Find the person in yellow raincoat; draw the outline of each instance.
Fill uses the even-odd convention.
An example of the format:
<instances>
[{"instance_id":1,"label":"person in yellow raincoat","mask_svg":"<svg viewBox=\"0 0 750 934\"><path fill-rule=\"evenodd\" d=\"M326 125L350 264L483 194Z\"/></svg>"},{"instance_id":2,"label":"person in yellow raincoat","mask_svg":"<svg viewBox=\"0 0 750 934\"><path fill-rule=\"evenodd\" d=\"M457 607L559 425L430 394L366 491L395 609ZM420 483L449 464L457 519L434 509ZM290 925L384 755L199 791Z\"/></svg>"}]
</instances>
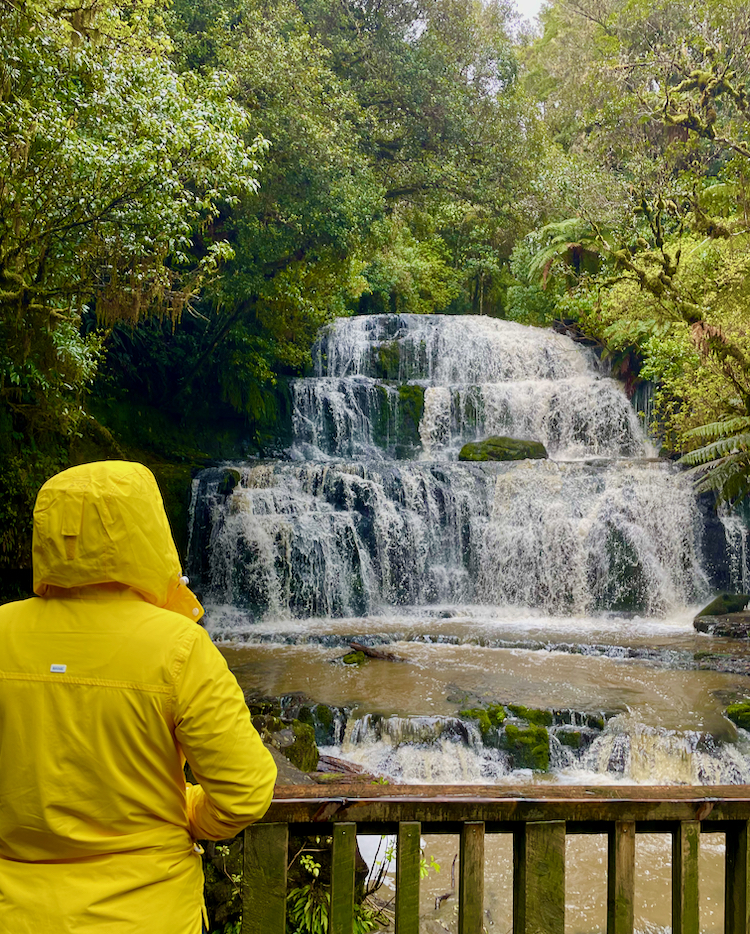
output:
<instances>
[{"instance_id":1,"label":"person in yellow raincoat","mask_svg":"<svg viewBox=\"0 0 750 934\"><path fill-rule=\"evenodd\" d=\"M0 933L5 934L201 934L203 906L203 874L197 839L227 839L264 814L271 799L277 768L253 727L239 686L199 621L203 609L186 585L154 476L136 462L102 462L71 468L50 479L39 492L34 513L33 565L35 597L0 607ZM186 784L183 769L186 759L199 785Z\"/></svg>"}]
</instances>

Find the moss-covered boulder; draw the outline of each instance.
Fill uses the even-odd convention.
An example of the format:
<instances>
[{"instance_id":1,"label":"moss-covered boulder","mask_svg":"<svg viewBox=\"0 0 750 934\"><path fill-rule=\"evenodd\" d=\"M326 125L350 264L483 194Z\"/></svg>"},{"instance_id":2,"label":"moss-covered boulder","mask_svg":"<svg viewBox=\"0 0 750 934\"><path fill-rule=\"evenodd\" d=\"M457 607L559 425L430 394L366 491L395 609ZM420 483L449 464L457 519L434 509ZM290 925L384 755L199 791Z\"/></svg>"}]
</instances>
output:
<instances>
[{"instance_id":1,"label":"moss-covered boulder","mask_svg":"<svg viewBox=\"0 0 750 934\"><path fill-rule=\"evenodd\" d=\"M750 638L750 613L746 609L750 603L750 595L722 593L698 613L694 620L694 628L698 631L710 634L732 638Z\"/></svg>"},{"instance_id":2,"label":"moss-covered boulder","mask_svg":"<svg viewBox=\"0 0 750 934\"><path fill-rule=\"evenodd\" d=\"M367 661L366 655L361 651L353 651L343 656L342 660L344 664L360 666Z\"/></svg>"},{"instance_id":3,"label":"moss-covered boulder","mask_svg":"<svg viewBox=\"0 0 750 934\"><path fill-rule=\"evenodd\" d=\"M697 614L698 617L705 616L717 616L740 612L744 611L746 607L750 602L750 595L746 594L737 594L721 593Z\"/></svg>"},{"instance_id":4,"label":"moss-covered boulder","mask_svg":"<svg viewBox=\"0 0 750 934\"><path fill-rule=\"evenodd\" d=\"M532 724L544 726L550 726L553 722L553 713L549 710L530 708L520 705L509 704L508 709L515 717L525 720Z\"/></svg>"},{"instance_id":5,"label":"moss-covered boulder","mask_svg":"<svg viewBox=\"0 0 750 934\"><path fill-rule=\"evenodd\" d=\"M750 702L731 704L726 711L727 717L739 727L750 732Z\"/></svg>"},{"instance_id":6,"label":"moss-covered boulder","mask_svg":"<svg viewBox=\"0 0 750 934\"><path fill-rule=\"evenodd\" d=\"M492 704L484 708L470 708L459 711L459 716L468 719L474 719L478 721L480 732L485 742L494 729L498 728L504 721L506 716L504 706L497 704Z\"/></svg>"},{"instance_id":7,"label":"moss-covered boulder","mask_svg":"<svg viewBox=\"0 0 750 934\"><path fill-rule=\"evenodd\" d=\"M314 771L317 767L319 752L315 740L315 731L311 724L270 715L257 715L252 717L252 721L264 742L276 748L294 765L302 771Z\"/></svg>"},{"instance_id":8,"label":"moss-covered boulder","mask_svg":"<svg viewBox=\"0 0 750 934\"><path fill-rule=\"evenodd\" d=\"M469 442L462 447L458 457L459 461L513 461L527 459L542 459L548 457L546 449L541 442L513 438L502 436L491 436L484 440L476 442Z\"/></svg>"},{"instance_id":9,"label":"moss-covered boulder","mask_svg":"<svg viewBox=\"0 0 750 934\"><path fill-rule=\"evenodd\" d=\"M565 731L560 731L555 734L557 739L561 745L574 749L580 749L582 744L582 733L577 730L569 730Z\"/></svg>"},{"instance_id":10,"label":"moss-covered boulder","mask_svg":"<svg viewBox=\"0 0 750 934\"><path fill-rule=\"evenodd\" d=\"M527 729L511 724L506 724L501 747L511 754L514 768L527 768L536 771L548 771L550 762L549 735L546 727L531 724Z\"/></svg>"}]
</instances>

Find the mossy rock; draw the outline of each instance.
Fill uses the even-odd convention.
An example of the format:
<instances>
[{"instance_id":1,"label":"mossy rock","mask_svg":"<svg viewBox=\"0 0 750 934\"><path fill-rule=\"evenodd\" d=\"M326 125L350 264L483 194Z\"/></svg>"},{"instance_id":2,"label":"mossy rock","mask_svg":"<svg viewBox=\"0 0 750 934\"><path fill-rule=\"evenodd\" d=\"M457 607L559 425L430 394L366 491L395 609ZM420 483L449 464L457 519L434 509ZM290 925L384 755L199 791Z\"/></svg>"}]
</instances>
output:
<instances>
[{"instance_id":1,"label":"mossy rock","mask_svg":"<svg viewBox=\"0 0 750 934\"><path fill-rule=\"evenodd\" d=\"M497 728L504 722L506 714L503 706L498 704L490 705L486 708L472 708L459 711L459 716L469 719L477 719L483 740L490 734L492 730Z\"/></svg>"},{"instance_id":2,"label":"mossy rock","mask_svg":"<svg viewBox=\"0 0 750 934\"><path fill-rule=\"evenodd\" d=\"M419 429L420 423L424 410L424 396L425 390L423 386L410 384L398 386L398 404L396 428L396 438L395 455L398 459L411 457L421 444Z\"/></svg>"},{"instance_id":3,"label":"mossy rock","mask_svg":"<svg viewBox=\"0 0 750 934\"><path fill-rule=\"evenodd\" d=\"M354 651L356 652L351 652L345 655L342 660L346 665L361 665L367 661L367 658L362 651Z\"/></svg>"},{"instance_id":4,"label":"mossy rock","mask_svg":"<svg viewBox=\"0 0 750 934\"><path fill-rule=\"evenodd\" d=\"M556 737L561 745L574 749L578 749L581 747L582 735L580 731L566 731L556 733Z\"/></svg>"},{"instance_id":5,"label":"mossy rock","mask_svg":"<svg viewBox=\"0 0 750 934\"><path fill-rule=\"evenodd\" d=\"M750 702L731 704L726 711L727 717L739 727L750 732Z\"/></svg>"},{"instance_id":6,"label":"mossy rock","mask_svg":"<svg viewBox=\"0 0 750 934\"><path fill-rule=\"evenodd\" d=\"M530 723L540 726L550 726L553 722L553 716L551 711L541 709L529 708L522 705L509 704L508 709L515 717L525 720Z\"/></svg>"},{"instance_id":7,"label":"mossy rock","mask_svg":"<svg viewBox=\"0 0 750 934\"><path fill-rule=\"evenodd\" d=\"M241 480L241 476L240 471L235 468L225 468L223 476L218 485L217 492L219 495L226 496L230 495Z\"/></svg>"},{"instance_id":8,"label":"mossy rock","mask_svg":"<svg viewBox=\"0 0 750 934\"><path fill-rule=\"evenodd\" d=\"M527 768L537 771L548 771L550 759L549 744L549 735L547 729L543 726L531 725L525 730L511 724L505 726L502 747L512 755L514 768Z\"/></svg>"},{"instance_id":9,"label":"mossy rock","mask_svg":"<svg viewBox=\"0 0 750 934\"><path fill-rule=\"evenodd\" d=\"M491 436L484 440L476 442L469 442L462 447L458 457L459 461L513 461L527 459L543 459L548 457L546 449L541 442L512 438L504 436Z\"/></svg>"},{"instance_id":10,"label":"mossy rock","mask_svg":"<svg viewBox=\"0 0 750 934\"><path fill-rule=\"evenodd\" d=\"M281 751L301 771L310 772L315 770L320 756L318 748L315 742L315 733L311 725L296 720L291 723L296 742Z\"/></svg>"},{"instance_id":11,"label":"mossy rock","mask_svg":"<svg viewBox=\"0 0 750 934\"><path fill-rule=\"evenodd\" d=\"M399 377L400 363L400 347L398 341L388 341L380 344L375 351L375 368L377 377L381 379L392 380L397 380Z\"/></svg>"},{"instance_id":12,"label":"mossy rock","mask_svg":"<svg viewBox=\"0 0 750 934\"><path fill-rule=\"evenodd\" d=\"M750 595L744 594L735 594L723 593L718 596L698 613L696 618L711 616L721 616L733 613L738 613L743 612L750 601Z\"/></svg>"},{"instance_id":13,"label":"mossy rock","mask_svg":"<svg viewBox=\"0 0 750 934\"><path fill-rule=\"evenodd\" d=\"M252 722L264 742L275 747L294 765L302 771L314 771L317 767L319 753L315 740L315 732L313 726L295 719L291 720L268 715L259 714L252 717Z\"/></svg>"}]
</instances>

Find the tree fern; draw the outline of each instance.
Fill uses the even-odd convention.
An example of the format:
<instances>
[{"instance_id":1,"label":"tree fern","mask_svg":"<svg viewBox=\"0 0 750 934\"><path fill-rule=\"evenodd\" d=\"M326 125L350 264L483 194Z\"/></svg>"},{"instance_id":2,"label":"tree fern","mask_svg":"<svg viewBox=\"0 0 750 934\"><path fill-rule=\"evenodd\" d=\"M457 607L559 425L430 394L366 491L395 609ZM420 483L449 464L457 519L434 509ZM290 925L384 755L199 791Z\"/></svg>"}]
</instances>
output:
<instances>
[{"instance_id":1,"label":"tree fern","mask_svg":"<svg viewBox=\"0 0 750 934\"><path fill-rule=\"evenodd\" d=\"M691 468L688 472L695 478L697 492L714 491L720 501L733 504L750 493L750 416L733 416L692 429L684 436L703 442L702 446L684 455L680 461Z\"/></svg>"}]
</instances>

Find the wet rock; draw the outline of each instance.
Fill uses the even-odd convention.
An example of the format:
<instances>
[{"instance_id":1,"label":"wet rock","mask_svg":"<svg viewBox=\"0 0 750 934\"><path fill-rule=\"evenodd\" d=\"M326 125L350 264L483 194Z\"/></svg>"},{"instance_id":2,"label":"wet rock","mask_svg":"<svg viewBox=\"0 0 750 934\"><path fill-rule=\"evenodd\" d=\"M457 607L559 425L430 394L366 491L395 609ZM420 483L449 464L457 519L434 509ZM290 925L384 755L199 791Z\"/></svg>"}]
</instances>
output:
<instances>
[{"instance_id":1,"label":"wet rock","mask_svg":"<svg viewBox=\"0 0 750 934\"><path fill-rule=\"evenodd\" d=\"M746 730L750 730L750 703L736 703L728 706L726 712L728 718L739 727Z\"/></svg>"},{"instance_id":2,"label":"wet rock","mask_svg":"<svg viewBox=\"0 0 750 934\"><path fill-rule=\"evenodd\" d=\"M280 751L291 763L303 772L311 772L317 768L319 753L315 740L315 731L311 725L297 720L289 720L271 715L257 715L252 717L252 722L264 742Z\"/></svg>"},{"instance_id":3,"label":"wet rock","mask_svg":"<svg viewBox=\"0 0 750 934\"><path fill-rule=\"evenodd\" d=\"M349 643L354 655L361 653L370 658L389 661L400 662L404 662L407 660L387 650L375 648L353 641Z\"/></svg>"},{"instance_id":4,"label":"wet rock","mask_svg":"<svg viewBox=\"0 0 750 934\"><path fill-rule=\"evenodd\" d=\"M746 609L750 603L750 595L722 593L698 613L694 620L694 628L698 631L713 635L742 639L750 638L750 613Z\"/></svg>"},{"instance_id":5,"label":"wet rock","mask_svg":"<svg viewBox=\"0 0 750 934\"><path fill-rule=\"evenodd\" d=\"M549 726L553 724L553 716L551 711L547 710L527 708L521 705L508 704L508 709L514 716L536 725Z\"/></svg>"},{"instance_id":6,"label":"wet rock","mask_svg":"<svg viewBox=\"0 0 750 934\"><path fill-rule=\"evenodd\" d=\"M549 770L550 755L548 730L543 726L532 725L524 729L509 723L505 728L501 746L512 755L514 769L528 768L537 771L545 771Z\"/></svg>"},{"instance_id":7,"label":"wet rock","mask_svg":"<svg viewBox=\"0 0 750 934\"><path fill-rule=\"evenodd\" d=\"M582 736L581 731L575 730L567 730L558 732L555 734L558 741L565 746L574 749L580 749L582 742Z\"/></svg>"},{"instance_id":8,"label":"wet rock","mask_svg":"<svg viewBox=\"0 0 750 934\"><path fill-rule=\"evenodd\" d=\"M486 745L492 745L491 739L493 731L497 732L497 728L504 722L506 716L505 711L502 705L494 705L490 704L485 708L470 708L459 711L459 716L464 718L477 720L482 738Z\"/></svg>"},{"instance_id":9,"label":"wet rock","mask_svg":"<svg viewBox=\"0 0 750 934\"><path fill-rule=\"evenodd\" d=\"M459 461L511 461L527 459L542 459L548 457L546 449L541 442L512 438L504 436L491 436L484 440L477 442L469 442L462 447L458 457Z\"/></svg>"},{"instance_id":10,"label":"wet rock","mask_svg":"<svg viewBox=\"0 0 750 934\"><path fill-rule=\"evenodd\" d=\"M217 495L226 496L230 495L241 480L241 476L240 471L234 468L223 468L223 474L219 480L217 488Z\"/></svg>"}]
</instances>

